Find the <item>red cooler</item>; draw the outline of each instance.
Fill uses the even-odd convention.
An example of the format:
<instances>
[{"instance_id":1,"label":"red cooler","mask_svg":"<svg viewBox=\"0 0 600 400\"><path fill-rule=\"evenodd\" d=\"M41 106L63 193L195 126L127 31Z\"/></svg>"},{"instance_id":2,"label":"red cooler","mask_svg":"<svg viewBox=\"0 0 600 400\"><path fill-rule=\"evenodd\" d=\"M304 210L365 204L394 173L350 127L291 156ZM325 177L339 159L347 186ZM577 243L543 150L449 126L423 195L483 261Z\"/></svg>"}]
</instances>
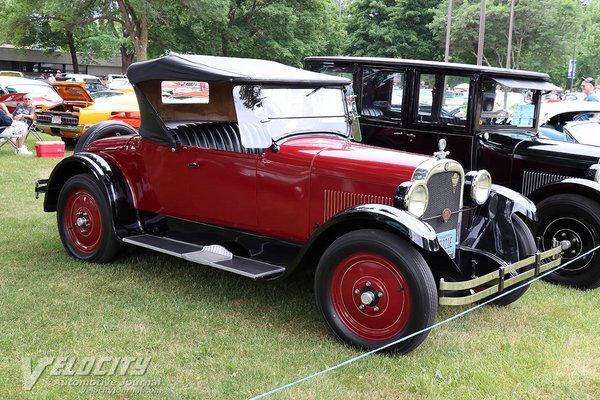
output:
<instances>
[{"instance_id":1,"label":"red cooler","mask_svg":"<svg viewBox=\"0 0 600 400\"><path fill-rule=\"evenodd\" d=\"M37 157L64 157L65 147L64 142L60 141L40 141L36 143L36 153Z\"/></svg>"}]
</instances>

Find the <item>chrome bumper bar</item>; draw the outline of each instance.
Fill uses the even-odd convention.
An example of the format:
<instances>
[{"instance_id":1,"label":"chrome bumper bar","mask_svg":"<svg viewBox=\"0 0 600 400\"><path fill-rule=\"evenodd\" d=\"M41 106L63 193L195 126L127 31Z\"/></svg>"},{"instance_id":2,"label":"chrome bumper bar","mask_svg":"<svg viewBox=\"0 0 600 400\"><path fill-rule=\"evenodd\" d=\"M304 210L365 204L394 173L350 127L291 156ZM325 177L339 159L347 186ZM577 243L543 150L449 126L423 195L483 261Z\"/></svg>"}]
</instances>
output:
<instances>
[{"instance_id":1,"label":"chrome bumper bar","mask_svg":"<svg viewBox=\"0 0 600 400\"><path fill-rule=\"evenodd\" d=\"M561 258L560 254L563 250L561 245L557 242L555 247L544 252L539 252L529 257L512 264L501 267L498 270L467 281L453 282L447 282L442 278L440 281L439 289L440 293L439 300L439 305L446 305L457 306L475 303L496 293L504 291L520 282L539 275L544 272L559 266L561 263ZM493 281L493 285L475 293L464 296L448 296L446 295L460 291L465 291L479 288ZM528 270L512 277L506 279L506 275L528 267Z\"/></svg>"},{"instance_id":2,"label":"chrome bumper bar","mask_svg":"<svg viewBox=\"0 0 600 400\"><path fill-rule=\"evenodd\" d=\"M35 182L35 195L36 199L38 199L40 193L46 193L48 179L37 179Z\"/></svg>"}]
</instances>

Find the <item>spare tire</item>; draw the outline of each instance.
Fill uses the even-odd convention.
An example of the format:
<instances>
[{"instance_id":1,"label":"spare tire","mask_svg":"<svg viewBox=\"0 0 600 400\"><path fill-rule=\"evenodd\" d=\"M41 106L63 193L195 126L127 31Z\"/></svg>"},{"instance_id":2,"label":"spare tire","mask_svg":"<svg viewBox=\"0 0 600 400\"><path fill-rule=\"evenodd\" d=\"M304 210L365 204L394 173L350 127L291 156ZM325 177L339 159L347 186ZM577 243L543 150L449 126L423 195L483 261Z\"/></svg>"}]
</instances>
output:
<instances>
[{"instance_id":1,"label":"spare tire","mask_svg":"<svg viewBox=\"0 0 600 400\"><path fill-rule=\"evenodd\" d=\"M89 145L96 140L107 137L114 136L137 134L137 130L124 122L108 120L96 124L89 128L82 137L78 140L74 149L75 154L86 151Z\"/></svg>"}]
</instances>

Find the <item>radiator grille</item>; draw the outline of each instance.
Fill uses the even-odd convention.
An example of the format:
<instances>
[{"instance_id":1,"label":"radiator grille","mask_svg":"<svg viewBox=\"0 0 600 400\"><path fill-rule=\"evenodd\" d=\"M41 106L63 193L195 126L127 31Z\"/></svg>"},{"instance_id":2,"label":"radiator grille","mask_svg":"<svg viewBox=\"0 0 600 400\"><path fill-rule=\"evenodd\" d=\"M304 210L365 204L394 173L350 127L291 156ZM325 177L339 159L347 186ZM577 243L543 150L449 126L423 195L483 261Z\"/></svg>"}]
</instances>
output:
<instances>
[{"instance_id":1,"label":"radiator grille","mask_svg":"<svg viewBox=\"0 0 600 400\"><path fill-rule=\"evenodd\" d=\"M551 183L556 182L569 178L568 176L555 175L551 174L534 172L529 171L525 171L524 174L522 184L522 194L526 196L533 192L539 188L546 185Z\"/></svg>"},{"instance_id":2,"label":"radiator grille","mask_svg":"<svg viewBox=\"0 0 600 400\"><path fill-rule=\"evenodd\" d=\"M458 228L462 190L463 184L461 174L453 171L446 171L431 176L427 182L427 186L429 191L429 204L422 218L434 228L436 232L441 232ZM452 212L450 219L445 224L442 218L442 211L447 208Z\"/></svg>"},{"instance_id":3,"label":"radiator grille","mask_svg":"<svg viewBox=\"0 0 600 400\"><path fill-rule=\"evenodd\" d=\"M382 204L392 206L393 204L393 197L380 196L329 190L324 190L324 221L326 221L333 216L341 211L354 206L362 204Z\"/></svg>"}]
</instances>

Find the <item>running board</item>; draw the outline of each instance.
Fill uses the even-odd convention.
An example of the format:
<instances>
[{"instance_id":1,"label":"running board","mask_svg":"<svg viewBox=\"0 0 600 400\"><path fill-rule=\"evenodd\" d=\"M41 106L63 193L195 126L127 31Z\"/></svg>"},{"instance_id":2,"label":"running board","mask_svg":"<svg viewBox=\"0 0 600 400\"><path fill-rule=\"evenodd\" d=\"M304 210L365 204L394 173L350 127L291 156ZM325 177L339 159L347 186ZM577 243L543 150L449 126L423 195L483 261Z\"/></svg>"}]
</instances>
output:
<instances>
[{"instance_id":1,"label":"running board","mask_svg":"<svg viewBox=\"0 0 600 400\"><path fill-rule=\"evenodd\" d=\"M202 246L197 244L180 241L164 237L146 234L127 237L122 239L125 242L181 258L192 262L209 266L219 269L255 279L266 279L276 277L284 272L286 268L279 266L234 255L225 248L219 245Z\"/></svg>"}]
</instances>

